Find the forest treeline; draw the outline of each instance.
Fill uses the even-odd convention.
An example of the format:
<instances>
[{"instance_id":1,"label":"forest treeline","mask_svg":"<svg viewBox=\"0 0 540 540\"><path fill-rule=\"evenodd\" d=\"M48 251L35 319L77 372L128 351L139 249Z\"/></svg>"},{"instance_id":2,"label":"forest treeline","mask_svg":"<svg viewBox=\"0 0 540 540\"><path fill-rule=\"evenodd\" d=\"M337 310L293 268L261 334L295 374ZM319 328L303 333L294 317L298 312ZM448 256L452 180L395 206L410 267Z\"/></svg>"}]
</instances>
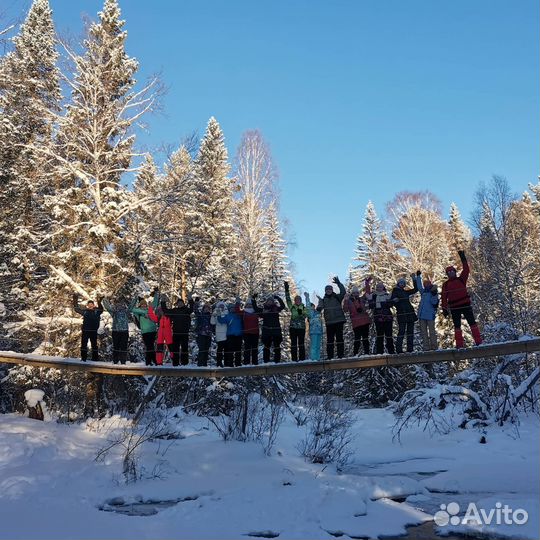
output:
<instances>
[{"instance_id":1,"label":"forest treeline","mask_svg":"<svg viewBox=\"0 0 540 540\"><path fill-rule=\"evenodd\" d=\"M63 42L56 33L48 0L34 0L21 27L4 31L5 50L0 59L0 300L0 348L63 355L77 354L80 320L72 312L73 293L83 298L147 295L155 285L172 299L190 293L206 298L246 297L251 293L281 293L284 279L296 290L287 254L287 241L279 207L278 171L268 145L258 130L245 131L235 156L230 160L222 128L212 116L200 141L190 136L169 152L163 163L157 163L156 153L142 152L136 139L149 115L159 109L162 85L158 77L138 81L138 62L125 50L126 32L117 0L107 0L95 20L88 25L84 40L78 45ZM398 278L420 269L433 283L442 284L446 265L460 266L457 250L467 251L471 266L470 288L479 322L488 341L503 340L540 332L540 183L528 186L521 195L513 194L505 178L496 175L474 192L475 210L468 227L454 204L445 217L439 199L432 192L398 192L380 214L368 203L349 274L348 286L360 285L368 275L392 288ZM354 383L364 398L384 402L421 383L452 378L459 371L451 367L443 373L415 373L404 379L398 370L371 371ZM441 318L436 325L443 346L451 345L451 326ZM512 385L531 376L530 368L515 373Z\"/></svg>"}]
</instances>

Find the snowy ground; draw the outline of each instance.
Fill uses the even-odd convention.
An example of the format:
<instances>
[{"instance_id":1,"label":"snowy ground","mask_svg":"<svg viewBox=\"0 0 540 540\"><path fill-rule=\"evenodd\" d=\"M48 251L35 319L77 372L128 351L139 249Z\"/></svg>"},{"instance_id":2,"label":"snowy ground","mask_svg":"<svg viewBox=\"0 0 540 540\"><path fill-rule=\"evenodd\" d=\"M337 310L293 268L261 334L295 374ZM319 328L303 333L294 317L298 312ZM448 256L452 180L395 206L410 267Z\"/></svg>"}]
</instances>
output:
<instances>
[{"instance_id":1,"label":"snowy ground","mask_svg":"<svg viewBox=\"0 0 540 540\"><path fill-rule=\"evenodd\" d=\"M142 460L148 472L157 467L159 478L151 478L126 486L120 480L121 465L117 455L110 455L104 463L93 461L98 449L106 443L107 433L93 431L84 425L66 425L32 420L16 415L0 415L0 539L48 539L165 538L207 539L263 537L294 539L346 537L372 538L405 534L405 526L429 521L442 504L457 502L464 509L470 501L485 505L486 510L499 502L529 511L528 524L477 528L488 532L538 539L539 535L539 427L537 418L524 419L518 433L512 428L487 430L487 444L479 444L479 432L462 430L432 439L420 430L405 432L401 444L392 442L393 415L384 409L356 410L354 460L341 475L331 466L307 464L295 448L304 431L288 419L282 427L271 457L266 457L258 443L222 442L207 420L185 416L179 427L185 438L175 441L163 456L169 441L147 444ZM442 535L464 528L447 525L437 529Z\"/></svg>"}]
</instances>

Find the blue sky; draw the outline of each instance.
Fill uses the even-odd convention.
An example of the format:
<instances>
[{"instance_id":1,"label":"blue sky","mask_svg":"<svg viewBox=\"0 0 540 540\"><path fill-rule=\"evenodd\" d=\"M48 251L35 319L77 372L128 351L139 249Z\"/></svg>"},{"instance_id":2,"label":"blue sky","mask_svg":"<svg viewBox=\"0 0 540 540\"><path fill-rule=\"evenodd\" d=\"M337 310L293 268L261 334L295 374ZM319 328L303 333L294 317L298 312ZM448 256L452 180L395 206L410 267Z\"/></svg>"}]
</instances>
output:
<instances>
[{"instance_id":1,"label":"blue sky","mask_svg":"<svg viewBox=\"0 0 540 540\"><path fill-rule=\"evenodd\" d=\"M296 244L291 254L299 281L309 290L322 289L330 273L345 277L369 198L380 212L397 191L430 189L442 199L446 213L454 200L467 220L471 211L473 194L478 184L496 174L505 175L516 192L523 192L538 174L539 142L538 124L539 6L537 0L457 0L452 2L336 0L221 1L120 0L128 32L128 53L140 60L142 76L160 70L169 90L164 100L164 114L150 119L150 131L140 140L150 146L180 141L182 136L195 130L202 134L209 116L215 116L223 127L231 157L245 129L259 128L269 142L281 174L282 213L289 220ZM79 33L83 12L94 17L102 3L92 0L50 0L58 30ZM0 4L10 16L23 12L30 3L26 0L0 0Z\"/></svg>"}]
</instances>

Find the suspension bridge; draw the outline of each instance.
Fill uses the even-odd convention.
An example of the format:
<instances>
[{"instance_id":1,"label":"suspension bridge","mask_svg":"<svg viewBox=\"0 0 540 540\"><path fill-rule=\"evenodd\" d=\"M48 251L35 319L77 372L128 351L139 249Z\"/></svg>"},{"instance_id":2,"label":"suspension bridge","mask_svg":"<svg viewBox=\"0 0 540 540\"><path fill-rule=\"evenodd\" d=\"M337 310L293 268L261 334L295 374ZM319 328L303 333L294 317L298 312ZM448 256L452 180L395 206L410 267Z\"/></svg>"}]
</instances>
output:
<instances>
[{"instance_id":1,"label":"suspension bridge","mask_svg":"<svg viewBox=\"0 0 540 540\"><path fill-rule=\"evenodd\" d=\"M183 366L174 367L169 365L157 366L146 366L140 363L114 364L107 362L83 362L79 359L0 351L0 364L15 364L43 368L122 376L151 376L212 378L258 376L268 376L284 374L333 371L370 368L451 362L483 358L491 358L515 354L540 352L540 336L514 341L486 344L470 348L451 349L388 355L374 355L328 360L272 363L235 367L207 367Z\"/></svg>"}]
</instances>

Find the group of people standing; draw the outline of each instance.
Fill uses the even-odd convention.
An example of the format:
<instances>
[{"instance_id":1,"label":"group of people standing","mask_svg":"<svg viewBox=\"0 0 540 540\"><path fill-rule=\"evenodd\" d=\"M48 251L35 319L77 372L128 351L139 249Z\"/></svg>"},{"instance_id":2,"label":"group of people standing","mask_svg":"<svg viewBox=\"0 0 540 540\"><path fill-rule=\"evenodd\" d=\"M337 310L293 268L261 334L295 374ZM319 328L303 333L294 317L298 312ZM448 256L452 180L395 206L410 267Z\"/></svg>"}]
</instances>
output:
<instances>
[{"instance_id":1,"label":"group of people standing","mask_svg":"<svg viewBox=\"0 0 540 540\"><path fill-rule=\"evenodd\" d=\"M278 295L269 295L260 306L257 302L258 295L254 294L243 303L238 298L233 302L218 301L213 306L189 295L186 302L179 298L173 307L168 307L165 297L155 288L150 304L143 298L135 299L130 303L122 299L113 305L107 298L99 298L97 304L90 300L83 309L78 305L78 296L74 294L74 310L83 316L81 348L81 360L87 361L89 340L92 348L92 360L98 360L97 332L103 310L107 310L112 317L113 363L126 363L127 356L130 316L134 317L141 332L147 365L163 365L165 352L169 353L173 366L189 364L189 337L194 317L198 349L197 366L207 366L214 336L216 345L216 362L219 367L230 367L259 363L259 339L263 344L263 362L280 362L283 338L281 315L287 309L290 313L289 329L291 361L302 361L306 359L306 329L309 334L309 359L320 360L324 326L326 330L326 359L343 358L345 354L344 328L348 312L353 332L353 355L357 357L362 346L364 355L370 354L370 330L373 322L376 330L374 354L383 354L385 347L388 354L403 353L404 340L407 352L413 352L415 323L419 321L423 350L434 350L438 348L435 320L440 302L444 317L451 315L454 326L456 348L465 346L460 324L463 316L469 324L474 341L478 346L482 339L472 311L471 300L466 285L470 270L464 251L459 251L463 269L459 276L454 266L446 267L447 281L443 284L440 299L436 285L423 278L421 271L411 274L413 288L407 288L406 278L400 278L390 293L380 281L371 289L372 278L365 279L363 292L354 285L349 295L338 277L332 279L338 289L337 293L332 285L326 285L324 297L317 296L318 304L312 304L308 293L304 294L305 304L299 294L291 298L289 284L285 282L285 301ZM409 298L417 292L421 295L417 314ZM393 334L394 310L398 325L395 344Z\"/></svg>"}]
</instances>

